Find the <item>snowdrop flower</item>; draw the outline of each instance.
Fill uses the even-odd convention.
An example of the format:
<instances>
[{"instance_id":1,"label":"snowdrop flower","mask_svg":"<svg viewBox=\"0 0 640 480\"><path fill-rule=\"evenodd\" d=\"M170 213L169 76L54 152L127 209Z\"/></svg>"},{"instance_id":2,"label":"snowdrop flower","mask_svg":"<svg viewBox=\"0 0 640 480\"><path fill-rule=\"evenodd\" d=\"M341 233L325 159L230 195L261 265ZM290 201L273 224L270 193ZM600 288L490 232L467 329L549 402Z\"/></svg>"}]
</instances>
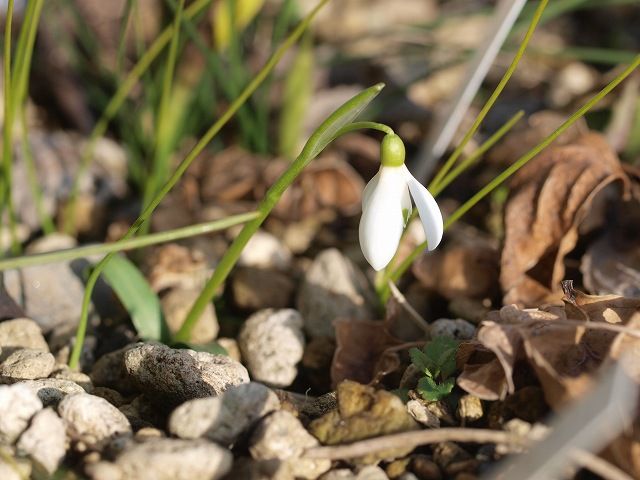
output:
<instances>
[{"instance_id":1,"label":"snowdrop flower","mask_svg":"<svg viewBox=\"0 0 640 480\"><path fill-rule=\"evenodd\" d=\"M411 213L413 199L416 205L425 233L429 250L435 249L441 241L443 233L443 220L439 207L431 194L408 170L404 164L405 152L404 145L400 137L394 134L387 134L381 143L381 166L378 172L365 187L362 198L362 215L359 227L359 237L361 248L366 259L376 271L383 269L392 259L397 250L404 227Z\"/></svg>"}]
</instances>

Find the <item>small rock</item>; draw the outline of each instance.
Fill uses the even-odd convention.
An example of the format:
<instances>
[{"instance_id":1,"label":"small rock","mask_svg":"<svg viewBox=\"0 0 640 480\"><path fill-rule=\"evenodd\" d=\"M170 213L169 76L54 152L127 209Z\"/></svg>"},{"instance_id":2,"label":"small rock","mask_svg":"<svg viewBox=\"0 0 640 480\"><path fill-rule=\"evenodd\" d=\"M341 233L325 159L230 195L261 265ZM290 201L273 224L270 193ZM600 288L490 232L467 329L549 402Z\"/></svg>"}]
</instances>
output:
<instances>
[{"instance_id":1,"label":"small rock","mask_svg":"<svg viewBox=\"0 0 640 480\"><path fill-rule=\"evenodd\" d=\"M325 336L335 338L335 331L332 322L337 318L368 319L375 317L374 310L375 298L369 287L366 277L337 249L329 249L320 253L306 272L297 300L297 306L304 320L306 332L312 337Z\"/></svg>"},{"instance_id":2,"label":"small rock","mask_svg":"<svg viewBox=\"0 0 640 480\"><path fill-rule=\"evenodd\" d=\"M400 398L393 394L384 390L376 390L369 386L346 380L339 384L337 390L338 408L313 421L309 426L309 431L324 445L333 445L348 443L378 435L414 430L420 427L408 413L406 408ZM361 464L370 464L382 459L389 460L407 455L412 450L398 445L398 448L365 456L361 458L351 459L352 463Z\"/></svg>"},{"instance_id":3,"label":"small rock","mask_svg":"<svg viewBox=\"0 0 640 480\"><path fill-rule=\"evenodd\" d=\"M166 438L166 434L162 430L152 427L146 427L138 430L134 435L134 439L140 441L145 441L149 439L156 438Z\"/></svg>"},{"instance_id":4,"label":"small rock","mask_svg":"<svg viewBox=\"0 0 640 480\"><path fill-rule=\"evenodd\" d=\"M134 430L142 428L150 427L154 425L164 424L166 421L166 417L160 412L158 410L155 405L144 395L137 395L130 403L126 403L118 407L121 412L128 418Z\"/></svg>"},{"instance_id":5,"label":"small rock","mask_svg":"<svg viewBox=\"0 0 640 480\"><path fill-rule=\"evenodd\" d=\"M52 406L56 407L63 398L68 394L81 393L85 392L83 388L72 381L60 379L47 378L45 379L41 379L24 381L19 384L24 385L31 389L38 397L44 406Z\"/></svg>"},{"instance_id":6,"label":"small rock","mask_svg":"<svg viewBox=\"0 0 640 480\"><path fill-rule=\"evenodd\" d=\"M289 463L296 478L314 479L331 468L331 461L320 459L316 460L300 458L305 449L318 446L318 441L308 433L297 418L287 411L281 410L273 413L261 421L252 435L250 442L250 451L253 458L257 460L263 460L278 459Z\"/></svg>"},{"instance_id":7,"label":"small rock","mask_svg":"<svg viewBox=\"0 0 640 480\"><path fill-rule=\"evenodd\" d=\"M305 339L302 331L303 323L301 315L295 310L291 309L277 310L268 309L259 311L250 317L244 324L238 338L239 346L248 369L252 378L275 387L286 387L290 385L297 375L297 365L304 353Z\"/></svg>"},{"instance_id":8,"label":"small rock","mask_svg":"<svg viewBox=\"0 0 640 480\"><path fill-rule=\"evenodd\" d=\"M275 268L281 270L287 270L291 265L292 255L290 250L281 242L279 238L269 233L259 229L251 238L242 252L238 262L238 265L261 268Z\"/></svg>"},{"instance_id":9,"label":"small rock","mask_svg":"<svg viewBox=\"0 0 640 480\"><path fill-rule=\"evenodd\" d=\"M165 439L154 439L142 443L134 444L125 450L113 463L101 462L90 467L89 472L92 479L97 480L189 480L200 479L215 480L221 478L231 469L233 458L229 451L210 442L199 440Z\"/></svg>"},{"instance_id":10,"label":"small rock","mask_svg":"<svg viewBox=\"0 0 640 480\"><path fill-rule=\"evenodd\" d=\"M354 480L388 480L389 478L385 472L379 467L375 465L367 465L359 470Z\"/></svg>"},{"instance_id":11,"label":"small rock","mask_svg":"<svg viewBox=\"0 0 640 480\"><path fill-rule=\"evenodd\" d=\"M355 480L356 476L350 469L343 468L331 470L320 477L319 476L319 480Z\"/></svg>"},{"instance_id":12,"label":"small rock","mask_svg":"<svg viewBox=\"0 0 640 480\"><path fill-rule=\"evenodd\" d=\"M455 443L451 442L443 442L436 445L433 450L434 453L433 457L436 464L449 476L453 476L459 473L473 473L477 468L480 463L465 450Z\"/></svg>"},{"instance_id":13,"label":"small rock","mask_svg":"<svg viewBox=\"0 0 640 480\"><path fill-rule=\"evenodd\" d=\"M18 451L23 455L28 455L45 469L51 476L57 469L65 455L66 449L66 436L64 423L51 408L47 408L35 414L28 429L21 435L17 445Z\"/></svg>"},{"instance_id":14,"label":"small rock","mask_svg":"<svg viewBox=\"0 0 640 480\"><path fill-rule=\"evenodd\" d=\"M201 289L212 273L207 265L206 259L202 252L196 249L192 249L173 243L155 247L145 261L148 270L147 277L153 290L157 292L173 288L188 289Z\"/></svg>"},{"instance_id":15,"label":"small rock","mask_svg":"<svg viewBox=\"0 0 640 480\"><path fill-rule=\"evenodd\" d=\"M466 394L459 398L457 412L458 418L464 422L473 422L482 418L484 414L482 403L479 398L469 394Z\"/></svg>"},{"instance_id":16,"label":"small rock","mask_svg":"<svg viewBox=\"0 0 640 480\"><path fill-rule=\"evenodd\" d=\"M174 410L169 419L168 426L170 432L180 438L191 439L204 437L223 445L230 445L236 442L240 435L250 429L257 420L280 407L280 403L275 393L260 383L251 382L232 387L216 397L199 398L185 402Z\"/></svg>"},{"instance_id":17,"label":"small rock","mask_svg":"<svg viewBox=\"0 0 640 480\"><path fill-rule=\"evenodd\" d=\"M0 441L12 444L27 427L31 419L38 411L42 410L43 406L40 400L32 390L22 384L18 383L10 386L0 386Z\"/></svg>"},{"instance_id":18,"label":"small rock","mask_svg":"<svg viewBox=\"0 0 640 480\"><path fill-rule=\"evenodd\" d=\"M388 464L385 468L385 473L389 478L396 479L405 473L406 473L410 459L409 457L406 457L395 460Z\"/></svg>"},{"instance_id":19,"label":"small rock","mask_svg":"<svg viewBox=\"0 0 640 480\"><path fill-rule=\"evenodd\" d=\"M193 304L200 294L202 288L193 288L189 289L179 288L172 289L161 298L161 304L167 325L171 333L174 334L180 329L185 319ZM215 339L219 331L219 327L213 303L209 302L193 329L191 333L191 342L203 344L210 342Z\"/></svg>"},{"instance_id":20,"label":"small rock","mask_svg":"<svg viewBox=\"0 0 640 480\"><path fill-rule=\"evenodd\" d=\"M23 380L30 380L48 377L53 370L55 363L54 357L51 353L40 350L30 349L22 349L16 351L6 358L0 367L0 382L12 383Z\"/></svg>"},{"instance_id":21,"label":"small rock","mask_svg":"<svg viewBox=\"0 0 640 480\"><path fill-rule=\"evenodd\" d=\"M578 96L586 94L594 88L598 81L598 72L594 69L581 62L573 61L561 69L559 71L552 80L549 90L549 99L553 105L560 108L565 107Z\"/></svg>"},{"instance_id":22,"label":"small rock","mask_svg":"<svg viewBox=\"0 0 640 480\"><path fill-rule=\"evenodd\" d=\"M91 370L90 376L91 380L94 385L108 387L116 390L125 395L131 394L137 391L133 380L128 374L125 368L124 361L124 356L126 352L137 346L143 344L131 344L119 349L108 353L100 357L94 364Z\"/></svg>"},{"instance_id":23,"label":"small rock","mask_svg":"<svg viewBox=\"0 0 640 480\"><path fill-rule=\"evenodd\" d=\"M229 480L233 479L252 480L293 480L294 478L290 465L286 462L283 462L276 459L270 460L260 461L245 457L235 458L233 468L225 478Z\"/></svg>"},{"instance_id":24,"label":"small rock","mask_svg":"<svg viewBox=\"0 0 640 480\"><path fill-rule=\"evenodd\" d=\"M233 338L227 338L223 337L217 339L216 342L227 351L228 356L232 359L238 362L241 362L241 355L239 347L237 341Z\"/></svg>"},{"instance_id":25,"label":"small rock","mask_svg":"<svg viewBox=\"0 0 640 480\"><path fill-rule=\"evenodd\" d=\"M65 396L58 406L58 412L65 423L67 432L70 438L92 446L99 447L120 436L127 436L131 434L131 426L128 420L118 409L102 398L86 393L76 393Z\"/></svg>"},{"instance_id":26,"label":"small rock","mask_svg":"<svg viewBox=\"0 0 640 480\"><path fill-rule=\"evenodd\" d=\"M54 371L50 376L52 378L71 381L82 387L87 393L92 393L93 389L93 385L91 379L87 374L77 371L72 370L65 364L61 364Z\"/></svg>"},{"instance_id":27,"label":"small rock","mask_svg":"<svg viewBox=\"0 0 640 480\"><path fill-rule=\"evenodd\" d=\"M441 480L442 476L441 472L437 464L427 456L422 454L411 455L411 459L409 467L412 472L421 480Z\"/></svg>"},{"instance_id":28,"label":"small rock","mask_svg":"<svg viewBox=\"0 0 640 480\"><path fill-rule=\"evenodd\" d=\"M18 304L23 307L27 315L35 320L45 334L55 329L66 331L74 328L80 315L84 290L84 285L80 278L74 273L71 262L56 263L30 266L17 270L6 271L4 280L7 291Z\"/></svg>"},{"instance_id":29,"label":"small rock","mask_svg":"<svg viewBox=\"0 0 640 480\"><path fill-rule=\"evenodd\" d=\"M91 393L96 396L103 398L113 405L119 407L125 404L126 402L125 398L117 391L106 387L95 387Z\"/></svg>"},{"instance_id":30,"label":"small rock","mask_svg":"<svg viewBox=\"0 0 640 480\"><path fill-rule=\"evenodd\" d=\"M253 311L268 308L284 308L290 306L295 285L290 275L271 269L265 269L250 267L240 267L235 270L230 282L230 289L233 302L239 309Z\"/></svg>"},{"instance_id":31,"label":"small rock","mask_svg":"<svg viewBox=\"0 0 640 480\"><path fill-rule=\"evenodd\" d=\"M460 340L468 340L473 338L475 334L476 328L474 325L467 321L462 319L447 319L443 318L437 320L430 324L430 335L432 339L440 336L444 336Z\"/></svg>"},{"instance_id":32,"label":"small rock","mask_svg":"<svg viewBox=\"0 0 640 480\"><path fill-rule=\"evenodd\" d=\"M226 356L188 350L176 350L160 344L140 344L126 352L124 358L125 368L136 385L143 393L148 394L150 399L164 405L176 405L188 400L220 394L232 386L249 382L249 374L244 366Z\"/></svg>"},{"instance_id":33,"label":"small rock","mask_svg":"<svg viewBox=\"0 0 640 480\"><path fill-rule=\"evenodd\" d=\"M406 404L407 410L409 413L415 420L424 425L428 428L440 428L440 420L434 413L430 411L424 403L419 400L411 400Z\"/></svg>"},{"instance_id":34,"label":"small rock","mask_svg":"<svg viewBox=\"0 0 640 480\"><path fill-rule=\"evenodd\" d=\"M19 318L0 322L0 347L2 347L2 354L0 357L0 361L4 359L17 350L27 348L49 352L49 348L40 328L36 322L27 318Z\"/></svg>"}]
</instances>

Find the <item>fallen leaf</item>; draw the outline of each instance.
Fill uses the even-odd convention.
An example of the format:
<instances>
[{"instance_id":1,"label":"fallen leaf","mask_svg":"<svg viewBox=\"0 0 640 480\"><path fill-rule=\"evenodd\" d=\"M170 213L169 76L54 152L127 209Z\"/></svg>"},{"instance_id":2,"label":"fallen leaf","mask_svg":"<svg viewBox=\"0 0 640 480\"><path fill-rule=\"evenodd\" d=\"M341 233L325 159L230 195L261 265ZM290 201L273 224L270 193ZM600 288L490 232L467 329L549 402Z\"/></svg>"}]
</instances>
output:
<instances>
[{"instance_id":1,"label":"fallen leaf","mask_svg":"<svg viewBox=\"0 0 640 480\"><path fill-rule=\"evenodd\" d=\"M336 348L331 367L331 379L334 386L347 379L366 384L372 381L380 370L389 372L392 359L382 354L389 348L403 343L388 333L386 324L381 321L376 321L349 319L336 319L334 323L336 335Z\"/></svg>"},{"instance_id":2,"label":"fallen leaf","mask_svg":"<svg viewBox=\"0 0 640 480\"><path fill-rule=\"evenodd\" d=\"M537 305L544 301L560 298L559 282L565 275L564 257L575 247L579 236L578 227L587 214L596 195L612 182L620 181L628 187L628 180L617 157L601 135L590 132L568 145L551 147L520 170L515 176L511 185L512 191L505 210L505 239L502 253L500 281L504 294L504 304Z\"/></svg>"},{"instance_id":3,"label":"fallen leaf","mask_svg":"<svg viewBox=\"0 0 640 480\"><path fill-rule=\"evenodd\" d=\"M452 233L453 238L445 248L432 253L422 255L413 263L412 272L424 287L438 293L448 299L464 297L481 299L486 298L492 298L496 293L496 287L499 275L499 254L496 247L486 235L470 227L456 227Z\"/></svg>"},{"instance_id":4,"label":"fallen leaf","mask_svg":"<svg viewBox=\"0 0 640 480\"><path fill-rule=\"evenodd\" d=\"M288 220L302 220L324 208L338 211L344 215L353 215L359 212L361 207L361 194L365 185L363 180L350 165L335 153L327 152L307 166L296 180L285 192L273 211L274 216ZM270 163L265 170L265 183L258 187L255 192L256 198L261 198L266 188L272 184L283 172L289 166L289 162L278 160Z\"/></svg>"},{"instance_id":5,"label":"fallen leaf","mask_svg":"<svg viewBox=\"0 0 640 480\"><path fill-rule=\"evenodd\" d=\"M622 326L640 331L640 299L631 299L615 295L599 296L588 295L573 288L571 282L567 281L562 284L565 292L564 305L548 307L544 310L534 309L523 310L514 305L506 306L497 312L491 312L479 328L476 340L462 345L458 357L458 366L462 371L457 380L458 385L466 391L485 400L505 399L506 395L514 393L519 383L514 375L523 369L516 366L521 361L528 365L542 387L546 401L552 408L556 409L581 396L592 386L594 375L603 363L630 355L634 360L628 363L629 374L640 380L640 340L635 336L599 328L588 328L591 324L606 324Z\"/></svg>"}]
</instances>

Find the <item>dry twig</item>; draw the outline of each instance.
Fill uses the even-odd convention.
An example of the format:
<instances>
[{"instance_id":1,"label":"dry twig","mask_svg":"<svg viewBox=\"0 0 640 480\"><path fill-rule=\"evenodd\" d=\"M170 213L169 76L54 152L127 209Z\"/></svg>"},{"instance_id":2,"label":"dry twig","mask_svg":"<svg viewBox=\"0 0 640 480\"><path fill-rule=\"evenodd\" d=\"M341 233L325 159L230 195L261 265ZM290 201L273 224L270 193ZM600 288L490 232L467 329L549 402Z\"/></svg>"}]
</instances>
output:
<instances>
[{"instance_id":1,"label":"dry twig","mask_svg":"<svg viewBox=\"0 0 640 480\"><path fill-rule=\"evenodd\" d=\"M430 330L428 322L416 311L406 299L393 282L389 280L388 284L390 289L391 294L403 309L404 308L416 325L425 332L426 336L430 338Z\"/></svg>"},{"instance_id":2,"label":"dry twig","mask_svg":"<svg viewBox=\"0 0 640 480\"><path fill-rule=\"evenodd\" d=\"M451 428L439 428L441 429L410 431L367 439L345 445L317 447L306 450L303 457L308 458L318 458L336 460L360 457L387 450L392 450L400 445L404 448L414 448L422 445L450 441L477 443L492 443L513 445L525 447L530 443L527 438L508 432L483 429Z\"/></svg>"}]
</instances>

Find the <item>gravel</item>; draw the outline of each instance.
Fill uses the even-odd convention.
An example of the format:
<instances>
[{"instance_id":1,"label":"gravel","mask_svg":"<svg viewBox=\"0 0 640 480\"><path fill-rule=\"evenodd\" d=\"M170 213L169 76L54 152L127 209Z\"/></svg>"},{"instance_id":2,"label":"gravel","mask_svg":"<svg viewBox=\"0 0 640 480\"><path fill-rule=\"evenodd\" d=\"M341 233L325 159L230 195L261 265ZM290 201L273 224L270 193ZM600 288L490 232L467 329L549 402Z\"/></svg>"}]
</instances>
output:
<instances>
[{"instance_id":1,"label":"gravel","mask_svg":"<svg viewBox=\"0 0 640 480\"><path fill-rule=\"evenodd\" d=\"M293 382L298 372L296 365L300 362L304 353L305 339L302 331L303 319L298 311L291 309L275 310L267 309L258 312L251 316L244 324L238 339L238 343L249 372L253 379L275 387L287 387Z\"/></svg>"},{"instance_id":2,"label":"gravel","mask_svg":"<svg viewBox=\"0 0 640 480\"><path fill-rule=\"evenodd\" d=\"M173 349L161 344L140 344L124 353L124 366L133 382L140 391L148 395L149 399L163 405L177 405L188 400L220 394L230 387L249 381L249 374L244 366L226 356L188 350Z\"/></svg>"}]
</instances>

